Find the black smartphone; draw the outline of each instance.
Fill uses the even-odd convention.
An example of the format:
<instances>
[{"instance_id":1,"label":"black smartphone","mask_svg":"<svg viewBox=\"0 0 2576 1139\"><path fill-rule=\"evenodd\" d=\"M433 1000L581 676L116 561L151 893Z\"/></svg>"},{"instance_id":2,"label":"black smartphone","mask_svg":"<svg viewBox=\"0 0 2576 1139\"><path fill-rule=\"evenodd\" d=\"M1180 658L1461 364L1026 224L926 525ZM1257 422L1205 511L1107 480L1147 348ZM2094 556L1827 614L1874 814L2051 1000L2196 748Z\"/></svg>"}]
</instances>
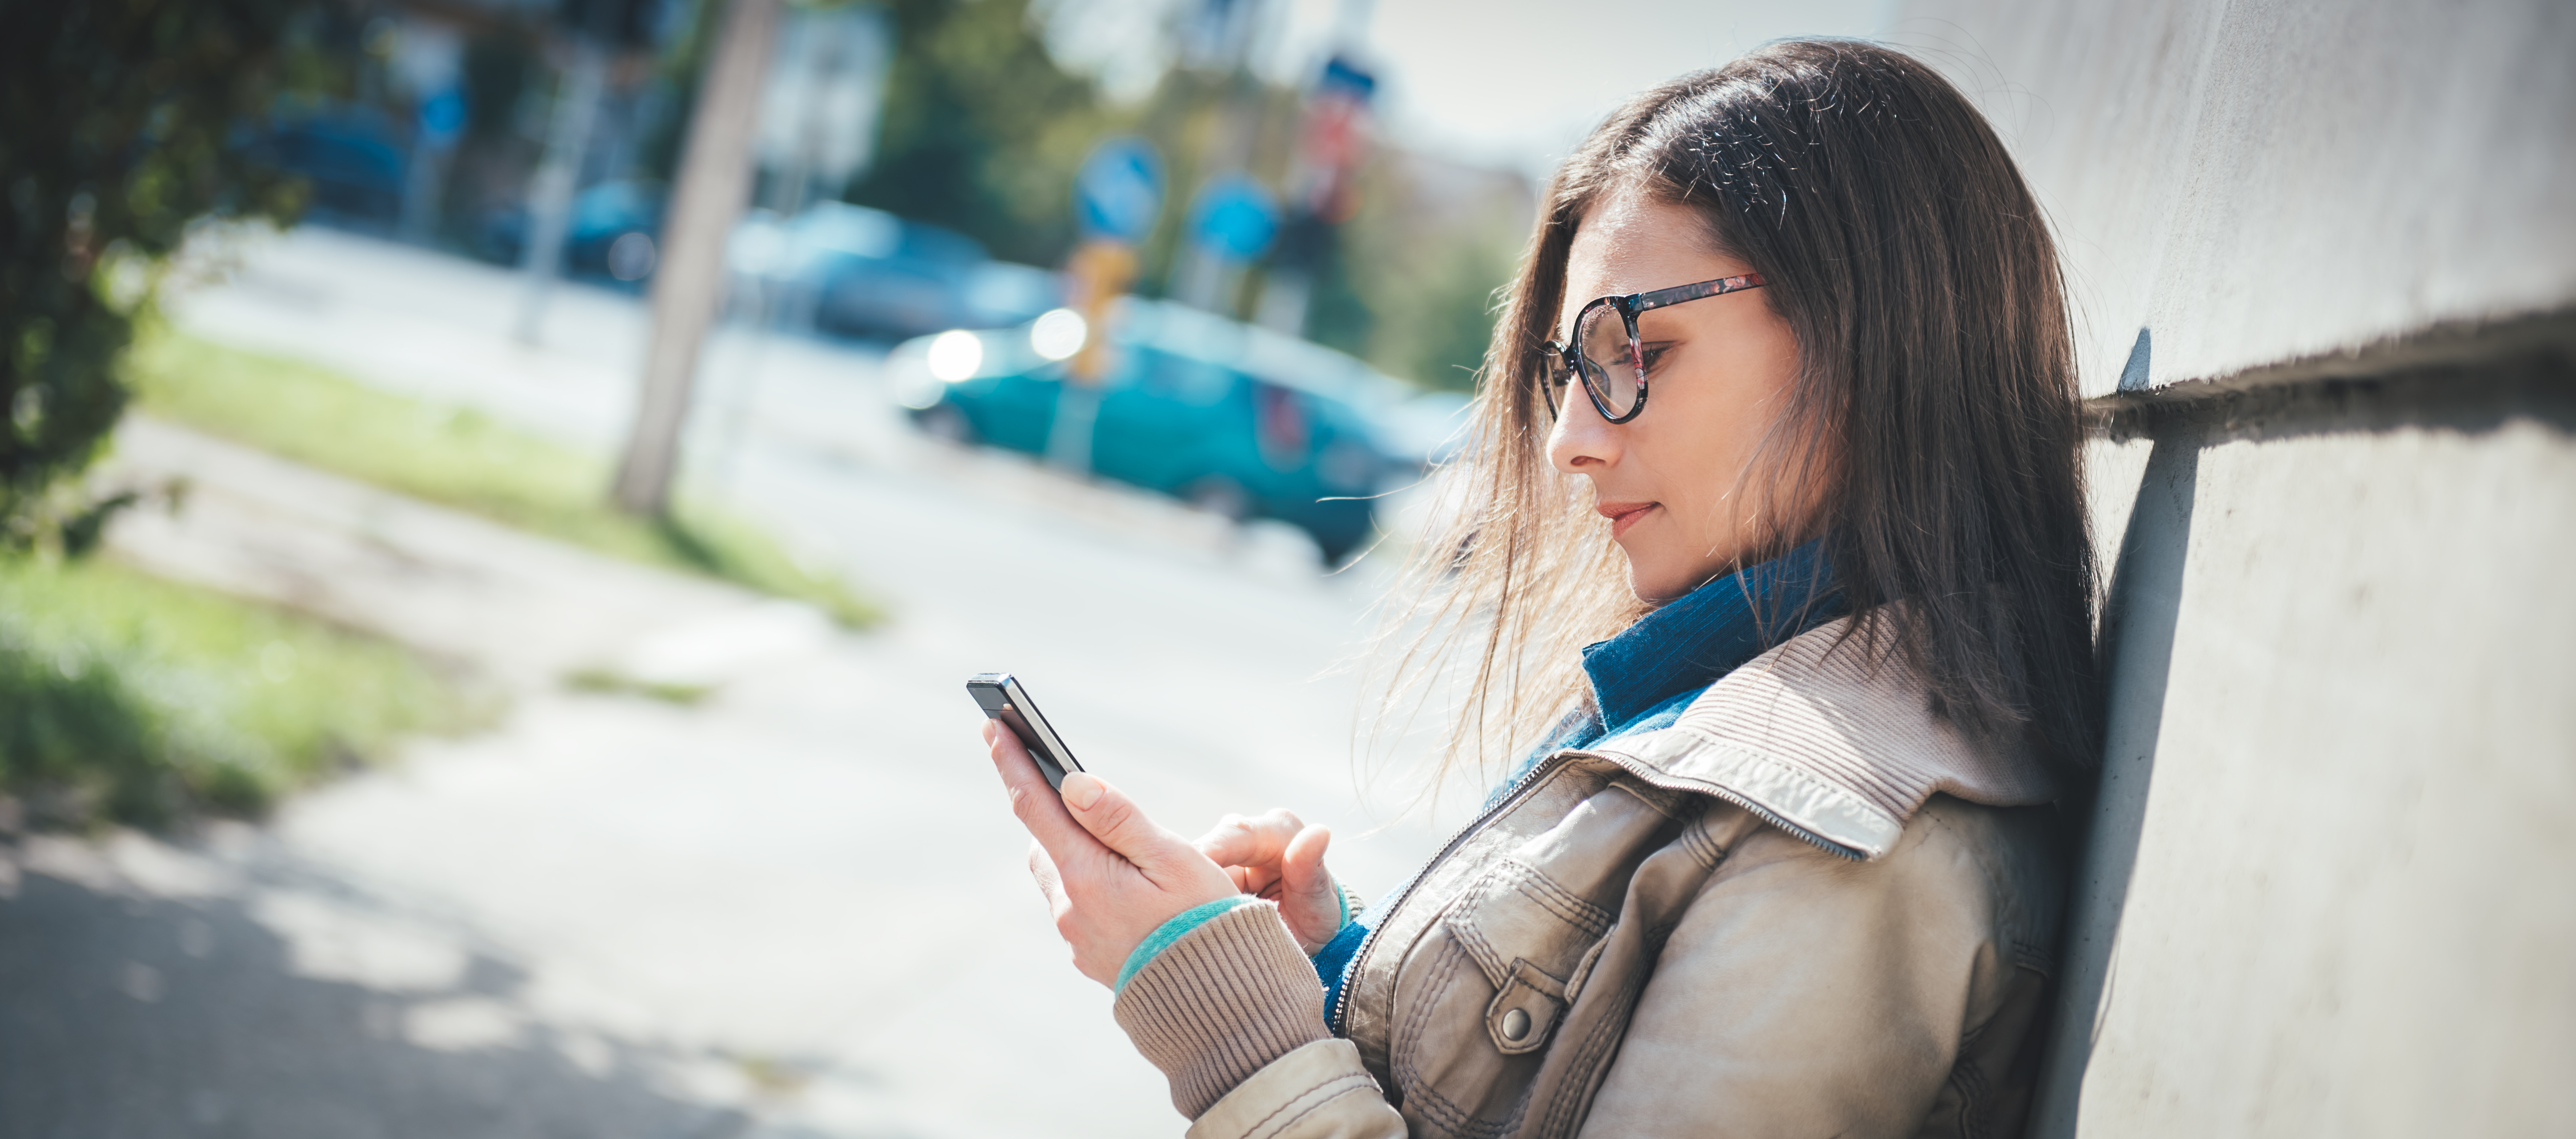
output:
<instances>
[{"instance_id":1,"label":"black smartphone","mask_svg":"<svg viewBox=\"0 0 2576 1139\"><path fill-rule=\"evenodd\" d=\"M1009 673L977 673L967 681L967 689L989 718L1002 722L1024 745L1051 786L1059 790L1066 773L1084 770L1038 710L1016 678Z\"/></svg>"}]
</instances>

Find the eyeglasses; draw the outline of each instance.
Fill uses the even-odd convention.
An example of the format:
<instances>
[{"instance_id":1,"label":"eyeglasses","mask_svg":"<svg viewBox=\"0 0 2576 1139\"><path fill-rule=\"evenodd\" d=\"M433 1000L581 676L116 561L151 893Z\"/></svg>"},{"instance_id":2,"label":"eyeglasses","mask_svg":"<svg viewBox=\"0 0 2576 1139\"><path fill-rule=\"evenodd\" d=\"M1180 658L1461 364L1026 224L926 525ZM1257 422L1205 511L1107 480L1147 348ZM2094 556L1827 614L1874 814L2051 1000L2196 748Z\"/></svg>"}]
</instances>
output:
<instances>
[{"instance_id":1,"label":"eyeglasses","mask_svg":"<svg viewBox=\"0 0 2576 1139\"><path fill-rule=\"evenodd\" d=\"M1646 402L1648 375L1637 327L1637 317L1645 311L1764 286L1762 275L1750 273L1644 293L1601 297L1588 302L1577 315L1573 343L1549 342L1543 347L1541 369L1545 396L1552 419L1561 413L1563 398L1577 375L1590 401L1605 420L1616 425L1628 422L1640 414Z\"/></svg>"}]
</instances>

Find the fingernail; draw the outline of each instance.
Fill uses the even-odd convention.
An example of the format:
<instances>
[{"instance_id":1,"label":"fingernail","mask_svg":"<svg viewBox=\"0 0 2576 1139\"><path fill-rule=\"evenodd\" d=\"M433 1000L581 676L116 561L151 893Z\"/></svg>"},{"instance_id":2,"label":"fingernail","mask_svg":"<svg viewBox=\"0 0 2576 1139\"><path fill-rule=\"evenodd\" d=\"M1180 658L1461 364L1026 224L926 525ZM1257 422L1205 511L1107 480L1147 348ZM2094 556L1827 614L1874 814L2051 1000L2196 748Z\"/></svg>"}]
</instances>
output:
<instances>
[{"instance_id":1,"label":"fingernail","mask_svg":"<svg viewBox=\"0 0 2576 1139\"><path fill-rule=\"evenodd\" d=\"M1097 803L1105 789L1101 782L1084 772L1073 772L1066 775L1059 788L1062 797L1074 810L1087 810Z\"/></svg>"}]
</instances>

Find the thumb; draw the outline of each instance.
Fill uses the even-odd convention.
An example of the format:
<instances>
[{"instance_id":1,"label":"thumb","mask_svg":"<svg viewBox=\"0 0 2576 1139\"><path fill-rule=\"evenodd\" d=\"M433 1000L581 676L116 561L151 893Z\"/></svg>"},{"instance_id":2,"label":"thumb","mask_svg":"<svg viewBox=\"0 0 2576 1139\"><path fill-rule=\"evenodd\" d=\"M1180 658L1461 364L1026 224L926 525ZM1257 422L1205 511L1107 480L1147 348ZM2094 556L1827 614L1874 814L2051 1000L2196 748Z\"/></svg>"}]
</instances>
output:
<instances>
[{"instance_id":1,"label":"thumb","mask_svg":"<svg viewBox=\"0 0 2576 1139\"><path fill-rule=\"evenodd\" d=\"M1316 825L1303 828L1288 844L1283 854L1279 903L1291 929L1312 953L1341 929L1343 900L1340 890L1323 863L1331 835L1327 827Z\"/></svg>"},{"instance_id":2,"label":"thumb","mask_svg":"<svg viewBox=\"0 0 2576 1139\"><path fill-rule=\"evenodd\" d=\"M1151 823L1125 794L1091 774L1079 771L1066 774L1058 791L1076 821L1112 851L1146 871L1169 863L1178 853L1205 860L1181 838Z\"/></svg>"}]
</instances>

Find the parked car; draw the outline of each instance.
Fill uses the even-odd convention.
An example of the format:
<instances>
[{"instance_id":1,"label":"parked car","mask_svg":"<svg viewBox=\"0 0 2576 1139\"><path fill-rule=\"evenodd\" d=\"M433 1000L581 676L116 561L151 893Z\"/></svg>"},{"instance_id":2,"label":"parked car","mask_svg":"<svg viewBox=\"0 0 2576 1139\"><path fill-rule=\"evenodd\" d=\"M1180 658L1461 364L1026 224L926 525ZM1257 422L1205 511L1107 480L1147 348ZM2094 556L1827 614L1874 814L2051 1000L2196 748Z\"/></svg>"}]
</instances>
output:
<instances>
[{"instance_id":1,"label":"parked car","mask_svg":"<svg viewBox=\"0 0 2576 1139\"><path fill-rule=\"evenodd\" d=\"M310 190L306 215L310 220L360 229L389 230L400 220L408 159L408 138L388 116L371 108L353 106L306 109L283 113L249 132L242 145L255 162L304 178Z\"/></svg>"},{"instance_id":2,"label":"parked car","mask_svg":"<svg viewBox=\"0 0 2576 1139\"><path fill-rule=\"evenodd\" d=\"M962 295L961 328L998 328L1025 323L1066 303L1063 276L1055 271L1032 266L990 259L972 268Z\"/></svg>"},{"instance_id":3,"label":"parked car","mask_svg":"<svg viewBox=\"0 0 2576 1139\"><path fill-rule=\"evenodd\" d=\"M667 192L660 183L634 180L613 180L591 186L573 196L566 220L563 271L568 275L609 281L636 287L650 275L658 260L658 241ZM523 262L530 221L525 207L513 206L494 213L486 220L481 237L483 255L502 263L515 265Z\"/></svg>"},{"instance_id":4,"label":"parked car","mask_svg":"<svg viewBox=\"0 0 2576 1139\"><path fill-rule=\"evenodd\" d=\"M1365 541L1373 528L1374 495L1390 476L1415 472L1428 456L1386 443L1376 419L1406 402L1410 390L1338 351L1174 304L1128 297L1109 320L1108 354L1090 439L1089 460L1094 473L1175 496L1237 519L1268 517L1297 526L1313 538L1327 564L1338 564ZM956 329L902 343L888 356L888 374L895 396L924 429L942 437L1034 454L1048 452L1069 364L1091 334L1078 314L1060 308L1018 327L983 331Z\"/></svg>"},{"instance_id":5,"label":"parked car","mask_svg":"<svg viewBox=\"0 0 2576 1139\"><path fill-rule=\"evenodd\" d=\"M978 242L954 231L843 202L822 202L786 219L758 211L736 234L728 259L736 275L772 292L786 320L830 334L865 338L913 336L956 327L993 327L1027 320L1061 302L1054 275L1044 270L992 261Z\"/></svg>"},{"instance_id":6,"label":"parked car","mask_svg":"<svg viewBox=\"0 0 2576 1139\"><path fill-rule=\"evenodd\" d=\"M962 234L847 203L823 201L788 219L763 209L750 212L729 237L727 260L738 298L766 308L766 318L778 325L862 338L903 337L955 327L996 327L1024 321L1061 303L1061 285L1051 271L990 260L981 245ZM565 273L638 288L657 263L666 192L659 183L619 180L594 185L574 196L567 221ZM529 222L524 207L510 207L486 220L481 245L485 257L512 265L522 260Z\"/></svg>"}]
</instances>

